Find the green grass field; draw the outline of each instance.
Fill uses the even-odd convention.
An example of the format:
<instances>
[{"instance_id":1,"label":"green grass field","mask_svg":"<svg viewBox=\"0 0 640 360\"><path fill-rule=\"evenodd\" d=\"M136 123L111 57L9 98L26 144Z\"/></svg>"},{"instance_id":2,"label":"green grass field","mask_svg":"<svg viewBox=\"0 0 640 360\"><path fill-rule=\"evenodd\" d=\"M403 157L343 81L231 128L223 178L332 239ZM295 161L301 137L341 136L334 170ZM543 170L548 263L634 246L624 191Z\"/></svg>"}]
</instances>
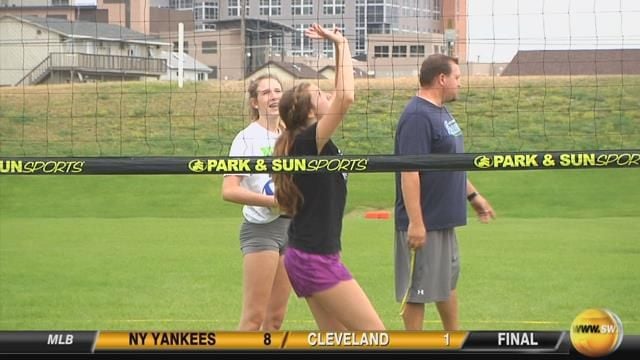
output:
<instances>
[{"instance_id":1,"label":"green grass field","mask_svg":"<svg viewBox=\"0 0 640 360\"><path fill-rule=\"evenodd\" d=\"M241 256L237 239L241 216L241 207L221 201L219 176L0 176L0 330L60 329L139 330L206 329L233 330L238 322L241 302ZM470 173L471 180L492 202L500 218L490 225L482 225L472 218L459 232L463 270L459 284L461 321L465 330L502 329L567 329L577 314L590 307L605 307L620 315L627 333L640 333L640 315L636 309L640 292L640 212L639 169L617 169L487 172ZM235 133L248 124L243 83L213 81L205 83L187 83L182 90L166 82L99 83L0 89L0 156L129 156L166 155L225 156ZM640 149L640 76L616 77L466 78L453 111L465 134L467 152L628 149ZM367 209L392 209L394 199L393 174L351 174L343 238L343 257L390 329L402 329L393 287L393 221L363 219ZM334 138L345 154L392 154L394 127L407 100L415 93L416 79L369 79L357 81L357 100ZM284 329L315 329L304 301L292 297ZM426 329L441 329L434 308L428 308Z\"/></svg>"},{"instance_id":2,"label":"green grass field","mask_svg":"<svg viewBox=\"0 0 640 360\"><path fill-rule=\"evenodd\" d=\"M179 90L173 82L110 82L89 84L55 85L0 89L0 155L100 156L191 155L225 156L236 132L248 125L249 119L245 94L246 88L242 82L190 82ZM600 76L562 77L472 77L463 79L459 100L450 106L465 135L467 152L498 151L517 151L627 149L640 149L640 106L640 76ZM364 79L356 81L356 100L342 126L333 137L345 154L387 154L392 151L395 125L408 100L415 94L418 79L410 78ZM331 88L331 81L320 81L320 87Z\"/></svg>"},{"instance_id":3,"label":"green grass field","mask_svg":"<svg viewBox=\"0 0 640 360\"><path fill-rule=\"evenodd\" d=\"M221 201L219 193L221 176L111 176L21 177L0 177L0 329L188 330L193 329L234 330L239 317L241 292L241 257L237 239L241 208ZM471 178L493 204L500 217L490 225L482 225L472 218L459 232L463 270L459 284L461 320L464 329L567 329L577 314L590 307L606 307L620 315L627 333L640 333L640 315L637 311L640 268L638 238L640 231L640 193L637 188L639 169L590 170L470 173ZM366 291L389 329L402 329L393 290L393 221L363 219L362 213L368 209L390 208L393 201L393 178L391 174L352 174L349 183L348 213L344 224L343 253L345 262ZM285 329L315 329L315 324L303 301L292 296ZM428 308L426 329L441 329L433 306Z\"/></svg>"}]
</instances>

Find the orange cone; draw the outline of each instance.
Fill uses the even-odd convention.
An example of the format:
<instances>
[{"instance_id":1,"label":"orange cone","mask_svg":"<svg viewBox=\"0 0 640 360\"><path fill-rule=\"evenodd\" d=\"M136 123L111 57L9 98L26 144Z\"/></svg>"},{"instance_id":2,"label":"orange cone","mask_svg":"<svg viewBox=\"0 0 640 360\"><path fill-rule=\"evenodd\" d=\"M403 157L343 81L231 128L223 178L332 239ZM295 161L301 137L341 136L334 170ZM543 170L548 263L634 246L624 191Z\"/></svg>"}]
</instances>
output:
<instances>
[{"instance_id":1,"label":"orange cone","mask_svg":"<svg viewBox=\"0 0 640 360\"><path fill-rule=\"evenodd\" d=\"M375 211L369 211L365 212L365 215L364 215L366 219L390 219L391 215L389 211L383 210L379 210Z\"/></svg>"}]
</instances>

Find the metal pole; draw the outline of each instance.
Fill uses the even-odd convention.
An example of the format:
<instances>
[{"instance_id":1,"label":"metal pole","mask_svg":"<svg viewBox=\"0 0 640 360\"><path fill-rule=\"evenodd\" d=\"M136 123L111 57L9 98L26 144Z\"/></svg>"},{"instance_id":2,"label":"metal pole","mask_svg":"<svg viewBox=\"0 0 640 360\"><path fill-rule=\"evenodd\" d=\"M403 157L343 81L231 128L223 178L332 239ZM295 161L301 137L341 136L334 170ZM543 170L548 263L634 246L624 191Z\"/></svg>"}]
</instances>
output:
<instances>
[{"instance_id":1,"label":"metal pole","mask_svg":"<svg viewBox=\"0 0 640 360\"><path fill-rule=\"evenodd\" d=\"M242 51L241 58L241 79L245 79L246 65L246 38L245 40L246 35L245 8L245 0L240 0L240 4L241 24L240 22L241 30L241 53Z\"/></svg>"},{"instance_id":2,"label":"metal pole","mask_svg":"<svg viewBox=\"0 0 640 360\"><path fill-rule=\"evenodd\" d=\"M178 25L178 87L181 88L183 87L183 75L184 53L184 25L181 21Z\"/></svg>"}]
</instances>

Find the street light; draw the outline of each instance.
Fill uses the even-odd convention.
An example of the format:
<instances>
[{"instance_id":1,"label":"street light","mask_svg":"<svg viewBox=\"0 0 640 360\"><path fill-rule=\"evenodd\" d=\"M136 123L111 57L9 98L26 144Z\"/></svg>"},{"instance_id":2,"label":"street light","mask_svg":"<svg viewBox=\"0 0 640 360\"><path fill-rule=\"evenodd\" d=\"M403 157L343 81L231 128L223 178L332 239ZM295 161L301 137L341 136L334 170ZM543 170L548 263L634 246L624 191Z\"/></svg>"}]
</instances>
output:
<instances>
[{"instance_id":1,"label":"street light","mask_svg":"<svg viewBox=\"0 0 640 360\"><path fill-rule=\"evenodd\" d=\"M447 48L447 55L450 56L454 56L454 50L455 42L457 37L456 30L454 29L449 29L445 30L445 41Z\"/></svg>"}]
</instances>

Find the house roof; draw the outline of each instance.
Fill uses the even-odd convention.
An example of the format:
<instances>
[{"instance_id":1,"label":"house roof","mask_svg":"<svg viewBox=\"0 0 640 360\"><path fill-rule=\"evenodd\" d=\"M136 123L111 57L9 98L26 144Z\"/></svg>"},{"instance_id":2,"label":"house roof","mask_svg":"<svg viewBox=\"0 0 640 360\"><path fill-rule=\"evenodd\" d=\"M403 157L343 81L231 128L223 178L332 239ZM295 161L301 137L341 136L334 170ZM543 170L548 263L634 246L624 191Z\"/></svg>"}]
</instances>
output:
<instances>
[{"instance_id":1,"label":"house roof","mask_svg":"<svg viewBox=\"0 0 640 360\"><path fill-rule=\"evenodd\" d=\"M26 16L20 17L18 16L6 15L6 17L10 17L24 23L28 23L33 25L59 34L71 38L85 38L102 40L107 41L123 41L148 44L157 45L168 45L168 43L161 42L159 38L135 31L121 26L103 23L80 21L71 22L67 20L55 18L47 18L32 16Z\"/></svg>"},{"instance_id":2,"label":"house roof","mask_svg":"<svg viewBox=\"0 0 640 360\"><path fill-rule=\"evenodd\" d=\"M529 76L552 75L573 75L640 74L640 49L593 49L589 50L541 50L519 51L501 74L503 76Z\"/></svg>"},{"instance_id":3,"label":"house roof","mask_svg":"<svg viewBox=\"0 0 640 360\"><path fill-rule=\"evenodd\" d=\"M211 68L185 53L184 54L183 69L187 70L205 72L209 73L213 71ZM161 51L160 58L167 59L167 66L171 69L177 69L179 64L178 54L174 52Z\"/></svg>"},{"instance_id":4,"label":"house roof","mask_svg":"<svg viewBox=\"0 0 640 360\"><path fill-rule=\"evenodd\" d=\"M354 67L354 77L357 78L367 78L369 73L365 70L357 67ZM326 71L326 70L330 70L335 71L335 65L326 65L317 72L322 73Z\"/></svg>"},{"instance_id":5,"label":"house roof","mask_svg":"<svg viewBox=\"0 0 640 360\"><path fill-rule=\"evenodd\" d=\"M319 79L326 78L314 70L310 67L302 63L286 63L273 61L269 61L258 68L252 73L248 77L252 76L252 75L261 70L270 66L276 66L280 68L294 77L298 79Z\"/></svg>"}]
</instances>

